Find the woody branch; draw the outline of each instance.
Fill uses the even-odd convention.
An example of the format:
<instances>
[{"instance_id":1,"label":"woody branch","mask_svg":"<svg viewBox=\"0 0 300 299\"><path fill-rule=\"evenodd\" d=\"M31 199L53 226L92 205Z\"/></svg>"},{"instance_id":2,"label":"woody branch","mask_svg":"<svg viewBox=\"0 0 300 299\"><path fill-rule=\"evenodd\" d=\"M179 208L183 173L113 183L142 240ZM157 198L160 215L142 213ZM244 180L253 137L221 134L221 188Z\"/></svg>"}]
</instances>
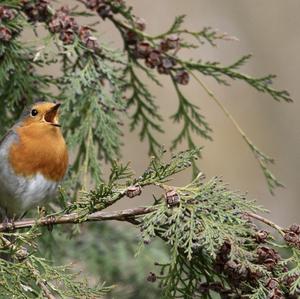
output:
<instances>
[{"instance_id":1,"label":"woody branch","mask_svg":"<svg viewBox=\"0 0 300 299\"><path fill-rule=\"evenodd\" d=\"M88 222L109 221L107 220L125 221L129 222L134 223L136 222L136 218L155 211L155 206L149 207L140 207L109 212L99 211L89 214L83 219L78 213L73 213L57 216L46 216L39 219L25 219L11 223L0 224L0 232L10 230L14 230L28 228L35 226L39 226L39 227L52 225L67 224L72 224ZM283 235L284 229L274 223L270 220L254 213L247 213L248 216L257 220L269 226L276 230Z\"/></svg>"},{"instance_id":2,"label":"woody branch","mask_svg":"<svg viewBox=\"0 0 300 299\"><path fill-rule=\"evenodd\" d=\"M83 219L78 213L74 213L57 216L49 216L43 217L39 219L25 219L12 223L0 224L0 231L14 230L33 227L34 226L45 226L63 224L72 224L84 222L88 222L103 221L112 220L133 222L136 217L147 214L154 211L156 207L139 207L135 208L122 210L117 211L107 212L100 211L92 213L88 215Z\"/></svg>"}]
</instances>

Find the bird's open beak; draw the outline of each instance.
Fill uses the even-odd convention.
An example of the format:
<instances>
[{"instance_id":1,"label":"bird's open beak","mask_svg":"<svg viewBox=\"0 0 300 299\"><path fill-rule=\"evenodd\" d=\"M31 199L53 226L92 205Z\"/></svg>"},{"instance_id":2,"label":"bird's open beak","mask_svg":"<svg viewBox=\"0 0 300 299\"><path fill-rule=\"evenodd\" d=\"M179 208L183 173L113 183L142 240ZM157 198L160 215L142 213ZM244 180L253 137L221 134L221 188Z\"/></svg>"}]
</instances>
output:
<instances>
[{"instance_id":1,"label":"bird's open beak","mask_svg":"<svg viewBox=\"0 0 300 299\"><path fill-rule=\"evenodd\" d=\"M58 110L61 105L62 104L58 103L57 104L53 106L50 110L46 112L45 117L44 116L45 121L54 126L59 127L61 126L58 124L58 120L57 113L58 115Z\"/></svg>"}]
</instances>

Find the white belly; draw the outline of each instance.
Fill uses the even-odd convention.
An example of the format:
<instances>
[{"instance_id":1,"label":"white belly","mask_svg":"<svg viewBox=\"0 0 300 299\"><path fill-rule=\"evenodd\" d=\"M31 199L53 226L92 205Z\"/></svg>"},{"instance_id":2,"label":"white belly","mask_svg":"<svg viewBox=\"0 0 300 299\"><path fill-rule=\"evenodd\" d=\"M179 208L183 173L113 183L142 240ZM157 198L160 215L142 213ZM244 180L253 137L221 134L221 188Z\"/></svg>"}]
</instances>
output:
<instances>
[{"instance_id":1,"label":"white belly","mask_svg":"<svg viewBox=\"0 0 300 299\"><path fill-rule=\"evenodd\" d=\"M10 217L15 216L20 216L25 212L31 208L39 205L48 199L54 196L57 188L58 183L47 179L41 174L37 174L31 177L24 178L24 177L16 175L8 163L7 148L15 140L16 136L12 134L1 144L0 151L0 207L1 213Z\"/></svg>"},{"instance_id":2,"label":"white belly","mask_svg":"<svg viewBox=\"0 0 300 299\"><path fill-rule=\"evenodd\" d=\"M9 216L21 216L25 212L31 208L40 205L48 199L55 196L56 189L58 184L56 182L52 182L44 178L42 174L38 174L34 176L26 179L15 176L15 178L11 178L7 181L10 181L9 186L5 186L3 182L5 178L0 176L0 206L3 215L3 212Z\"/></svg>"}]
</instances>

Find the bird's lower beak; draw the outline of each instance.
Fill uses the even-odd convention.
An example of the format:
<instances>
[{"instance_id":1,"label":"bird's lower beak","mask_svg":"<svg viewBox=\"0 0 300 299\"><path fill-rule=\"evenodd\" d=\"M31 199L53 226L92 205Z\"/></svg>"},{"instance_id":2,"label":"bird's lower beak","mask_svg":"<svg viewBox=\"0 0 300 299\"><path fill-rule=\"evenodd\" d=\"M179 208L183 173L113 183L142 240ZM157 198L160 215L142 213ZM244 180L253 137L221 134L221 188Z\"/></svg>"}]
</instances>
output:
<instances>
[{"instance_id":1,"label":"bird's lower beak","mask_svg":"<svg viewBox=\"0 0 300 299\"><path fill-rule=\"evenodd\" d=\"M59 123L58 125L58 120L57 113L58 115L58 110L61 105L60 103L59 103L55 105L48 111L47 111L44 118L46 122L47 122L54 126L60 127Z\"/></svg>"}]
</instances>

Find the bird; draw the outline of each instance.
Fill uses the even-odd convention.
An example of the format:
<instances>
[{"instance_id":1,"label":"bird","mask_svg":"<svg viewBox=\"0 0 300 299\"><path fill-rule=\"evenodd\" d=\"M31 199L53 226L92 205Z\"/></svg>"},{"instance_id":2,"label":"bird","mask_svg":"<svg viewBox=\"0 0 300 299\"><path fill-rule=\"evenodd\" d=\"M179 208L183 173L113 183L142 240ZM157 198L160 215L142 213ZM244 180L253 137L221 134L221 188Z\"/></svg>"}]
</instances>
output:
<instances>
[{"instance_id":1,"label":"bird","mask_svg":"<svg viewBox=\"0 0 300 299\"><path fill-rule=\"evenodd\" d=\"M16 123L5 135L0 142L0 220L5 221L5 219L13 220L21 218L27 211L35 207L43 205L46 201L54 197L56 194L59 183L64 179L68 166L68 151L66 143L61 131L61 127L59 123L59 111L60 103L38 101L25 109Z\"/></svg>"}]
</instances>

